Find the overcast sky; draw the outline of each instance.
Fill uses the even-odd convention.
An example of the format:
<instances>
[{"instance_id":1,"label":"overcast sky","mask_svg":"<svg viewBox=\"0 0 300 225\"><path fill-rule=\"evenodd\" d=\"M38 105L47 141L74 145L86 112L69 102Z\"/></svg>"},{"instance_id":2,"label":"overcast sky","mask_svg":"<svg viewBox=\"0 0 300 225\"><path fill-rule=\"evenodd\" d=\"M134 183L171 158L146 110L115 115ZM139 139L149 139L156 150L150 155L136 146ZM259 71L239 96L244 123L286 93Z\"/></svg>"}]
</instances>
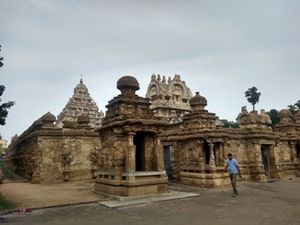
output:
<instances>
[{"instance_id":1,"label":"overcast sky","mask_svg":"<svg viewBox=\"0 0 300 225\"><path fill-rule=\"evenodd\" d=\"M123 75L134 75L138 80L142 89L137 93L144 97L152 73L170 76L180 74L192 91L198 91L209 100L207 109L221 117L234 121L240 110L241 106L246 105L251 108L243 94L249 87L256 86L262 93L258 109L282 109L300 99L300 1L294 0L223 1L203 0L188 1L164 0L108 1L78 0L0 0L0 42L2 49L0 56L4 56L4 65L0 70L0 83L6 86L2 101L14 100L17 104L10 109L6 125L0 127L1 136L9 140L15 134L20 134L45 113L49 111L56 115L60 113L71 96L82 75L91 95L101 110L105 111L105 106L110 99L119 93L116 87L116 81Z\"/></svg>"}]
</instances>

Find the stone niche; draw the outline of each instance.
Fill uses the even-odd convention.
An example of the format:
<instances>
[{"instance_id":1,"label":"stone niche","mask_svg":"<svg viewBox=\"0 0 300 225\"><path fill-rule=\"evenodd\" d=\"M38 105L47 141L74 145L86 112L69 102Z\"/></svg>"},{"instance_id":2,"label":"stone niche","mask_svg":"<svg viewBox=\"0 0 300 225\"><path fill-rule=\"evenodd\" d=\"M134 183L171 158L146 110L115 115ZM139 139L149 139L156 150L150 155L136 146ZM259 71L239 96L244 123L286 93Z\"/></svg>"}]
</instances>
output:
<instances>
[{"instance_id":1,"label":"stone niche","mask_svg":"<svg viewBox=\"0 0 300 225\"><path fill-rule=\"evenodd\" d=\"M152 110L150 108L150 103L148 99L137 96L135 93L139 88L139 84L135 78L130 76L124 76L119 79L117 83L117 87L121 92L121 94L109 101L105 118L103 120L103 126L98 130L100 135L102 146L99 150L98 164L99 168L98 175L95 185L95 191L108 194L123 196L135 196L168 192L168 187L163 158L163 147L160 142L159 133L168 125L166 122L160 121L154 118Z\"/></svg>"}]
</instances>

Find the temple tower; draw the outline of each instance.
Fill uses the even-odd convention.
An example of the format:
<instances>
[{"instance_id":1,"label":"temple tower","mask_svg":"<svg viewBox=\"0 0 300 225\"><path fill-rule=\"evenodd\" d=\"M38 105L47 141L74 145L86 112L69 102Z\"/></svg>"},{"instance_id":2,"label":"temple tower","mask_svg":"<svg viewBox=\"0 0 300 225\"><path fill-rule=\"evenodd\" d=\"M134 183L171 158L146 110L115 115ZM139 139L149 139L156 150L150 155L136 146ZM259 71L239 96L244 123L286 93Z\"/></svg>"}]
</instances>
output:
<instances>
[{"instance_id":1,"label":"temple tower","mask_svg":"<svg viewBox=\"0 0 300 225\"><path fill-rule=\"evenodd\" d=\"M57 123L58 126L62 127L63 125L63 121L68 121L77 122L77 119L79 115L85 114L89 116L90 118L90 122L89 126L93 128L99 128L101 124L102 119L104 115L102 111L100 112L95 102L91 97L86 86L83 82L81 78L79 83L74 89L74 93L62 111L58 116Z\"/></svg>"},{"instance_id":2,"label":"temple tower","mask_svg":"<svg viewBox=\"0 0 300 225\"><path fill-rule=\"evenodd\" d=\"M190 104L189 106L189 101L192 96L192 92L186 85L185 81L182 81L180 75L175 75L173 79L169 77L167 81L164 75L161 79L161 75L157 75L152 74L151 81L147 89L146 98L149 98L151 100L151 104L150 108L153 110L154 116L167 121L171 123L175 123L182 122L182 117L186 114L191 111Z\"/></svg>"}]
</instances>

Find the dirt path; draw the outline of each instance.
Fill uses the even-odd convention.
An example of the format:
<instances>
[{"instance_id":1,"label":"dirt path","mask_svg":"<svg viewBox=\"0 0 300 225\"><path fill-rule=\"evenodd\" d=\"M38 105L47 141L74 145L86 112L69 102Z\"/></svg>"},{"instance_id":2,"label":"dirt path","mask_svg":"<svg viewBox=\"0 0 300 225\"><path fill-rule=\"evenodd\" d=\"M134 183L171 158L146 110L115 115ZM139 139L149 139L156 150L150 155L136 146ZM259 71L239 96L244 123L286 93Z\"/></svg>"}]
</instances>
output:
<instances>
[{"instance_id":1,"label":"dirt path","mask_svg":"<svg viewBox=\"0 0 300 225\"><path fill-rule=\"evenodd\" d=\"M70 204L91 202L96 201L100 201L106 199L104 196L99 195L92 192L93 188L93 182L81 181L79 182L73 182L67 183L46 185L36 184L32 184L28 182L12 183L7 183L0 185L0 191L7 199L16 203L19 208L36 208Z\"/></svg>"}]
</instances>

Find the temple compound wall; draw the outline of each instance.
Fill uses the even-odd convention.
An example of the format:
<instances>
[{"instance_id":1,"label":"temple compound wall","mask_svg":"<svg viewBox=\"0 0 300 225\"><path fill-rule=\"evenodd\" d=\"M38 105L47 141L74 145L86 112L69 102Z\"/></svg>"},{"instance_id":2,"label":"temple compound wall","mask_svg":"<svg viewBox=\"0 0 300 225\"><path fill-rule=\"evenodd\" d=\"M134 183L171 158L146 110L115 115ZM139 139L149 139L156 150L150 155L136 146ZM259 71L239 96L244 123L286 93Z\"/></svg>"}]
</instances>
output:
<instances>
[{"instance_id":1,"label":"temple compound wall","mask_svg":"<svg viewBox=\"0 0 300 225\"><path fill-rule=\"evenodd\" d=\"M98 133L93 131L89 126L89 117L85 115L78 117L77 126L71 121L65 123L63 129L55 125L55 116L50 113L47 113L31 125L11 146L7 154L7 159L15 164L17 169L17 173L28 179L33 183L51 183L89 179L95 178L97 169L97 155L96 153L100 147L100 142Z\"/></svg>"}]
</instances>

